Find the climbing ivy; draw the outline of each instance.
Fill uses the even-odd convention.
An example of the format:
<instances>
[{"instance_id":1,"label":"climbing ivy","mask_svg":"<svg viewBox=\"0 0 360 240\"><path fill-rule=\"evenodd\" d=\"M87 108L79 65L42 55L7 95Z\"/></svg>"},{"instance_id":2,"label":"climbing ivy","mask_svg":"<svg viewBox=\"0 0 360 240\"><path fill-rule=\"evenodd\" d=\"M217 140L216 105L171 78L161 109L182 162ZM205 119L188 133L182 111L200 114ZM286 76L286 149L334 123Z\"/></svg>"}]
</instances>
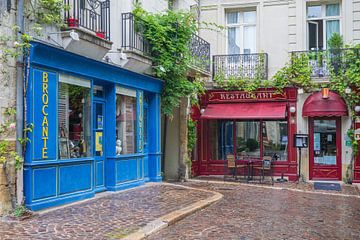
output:
<instances>
[{"instance_id":1,"label":"climbing ivy","mask_svg":"<svg viewBox=\"0 0 360 240\"><path fill-rule=\"evenodd\" d=\"M162 110L165 115L172 117L173 109L179 106L182 97L196 97L199 93L204 91L203 83L197 78L193 79L189 79L187 75L190 69L191 61L191 54L189 45L192 35L196 33L197 29L197 24L194 15L189 12L169 10L163 13L158 13L154 14L145 11L140 5L136 5L133 13L135 17L137 31L141 29L143 35L150 45L154 72L155 76L163 80L165 85L162 95Z\"/></svg>"}]
</instances>

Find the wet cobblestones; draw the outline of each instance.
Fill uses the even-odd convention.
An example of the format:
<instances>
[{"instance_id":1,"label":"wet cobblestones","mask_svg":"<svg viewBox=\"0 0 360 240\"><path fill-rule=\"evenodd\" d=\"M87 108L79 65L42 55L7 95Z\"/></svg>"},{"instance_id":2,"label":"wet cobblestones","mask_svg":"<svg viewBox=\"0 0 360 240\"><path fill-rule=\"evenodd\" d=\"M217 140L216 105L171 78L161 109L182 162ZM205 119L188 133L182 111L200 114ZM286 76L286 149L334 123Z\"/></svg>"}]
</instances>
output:
<instances>
[{"instance_id":1,"label":"wet cobblestones","mask_svg":"<svg viewBox=\"0 0 360 240\"><path fill-rule=\"evenodd\" d=\"M177 186L162 184L156 184L145 187L142 187L123 192L116 193L106 196L45 213L20 222L0 222L0 239L64 239L117 239L125 236L159 217L168 213L185 207L195 202L206 198L212 195L210 192L197 191Z\"/></svg>"},{"instance_id":2,"label":"wet cobblestones","mask_svg":"<svg viewBox=\"0 0 360 240\"><path fill-rule=\"evenodd\" d=\"M225 198L210 206L149 237L148 240L169 239L232 239L236 240L259 239L327 239L360 239L360 199L356 197L349 197L311 193L255 187L250 185L237 185L190 182L188 186L212 190L222 193Z\"/></svg>"}]
</instances>

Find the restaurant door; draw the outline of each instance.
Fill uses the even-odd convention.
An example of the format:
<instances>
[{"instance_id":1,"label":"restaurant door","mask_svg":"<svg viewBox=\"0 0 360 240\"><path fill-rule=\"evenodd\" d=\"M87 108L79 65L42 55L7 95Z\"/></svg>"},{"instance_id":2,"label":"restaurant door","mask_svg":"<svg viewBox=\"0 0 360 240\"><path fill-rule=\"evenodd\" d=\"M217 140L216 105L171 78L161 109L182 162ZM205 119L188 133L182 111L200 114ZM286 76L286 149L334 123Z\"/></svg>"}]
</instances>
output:
<instances>
[{"instance_id":1,"label":"restaurant door","mask_svg":"<svg viewBox=\"0 0 360 240\"><path fill-rule=\"evenodd\" d=\"M310 137L309 136L310 143L309 154L310 168L309 166L310 174L310 180L341 180L341 118L309 118L309 129Z\"/></svg>"}]
</instances>

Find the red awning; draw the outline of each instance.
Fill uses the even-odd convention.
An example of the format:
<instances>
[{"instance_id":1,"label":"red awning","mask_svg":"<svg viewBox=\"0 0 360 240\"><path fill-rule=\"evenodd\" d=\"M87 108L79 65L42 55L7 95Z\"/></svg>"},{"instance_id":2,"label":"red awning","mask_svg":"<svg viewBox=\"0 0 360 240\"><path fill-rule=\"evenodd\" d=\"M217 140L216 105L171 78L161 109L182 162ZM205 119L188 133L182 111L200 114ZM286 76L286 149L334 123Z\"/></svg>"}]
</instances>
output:
<instances>
[{"instance_id":1,"label":"red awning","mask_svg":"<svg viewBox=\"0 0 360 240\"><path fill-rule=\"evenodd\" d=\"M286 106L286 102L256 102L252 103L241 103L219 104L209 104L205 110L201 117L208 119L285 119Z\"/></svg>"},{"instance_id":2,"label":"red awning","mask_svg":"<svg viewBox=\"0 0 360 240\"><path fill-rule=\"evenodd\" d=\"M329 97L326 99L322 98L322 96L321 92L318 92L314 93L307 98L304 104L302 114L305 117L320 117L343 116L347 116L348 114L346 103L344 101L338 94L330 91L329 93Z\"/></svg>"}]
</instances>

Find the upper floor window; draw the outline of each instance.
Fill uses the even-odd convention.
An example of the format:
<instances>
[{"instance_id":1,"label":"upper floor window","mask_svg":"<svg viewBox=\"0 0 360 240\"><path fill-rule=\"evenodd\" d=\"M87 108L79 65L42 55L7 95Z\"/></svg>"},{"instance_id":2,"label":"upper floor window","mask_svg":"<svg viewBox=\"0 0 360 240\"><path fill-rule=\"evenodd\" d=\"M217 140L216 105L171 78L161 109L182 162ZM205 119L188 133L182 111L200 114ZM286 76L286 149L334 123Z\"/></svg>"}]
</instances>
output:
<instances>
[{"instance_id":1,"label":"upper floor window","mask_svg":"<svg viewBox=\"0 0 360 240\"><path fill-rule=\"evenodd\" d=\"M340 33L340 4L320 4L318 5L311 5L307 6L307 18L308 38L308 42L309 50L317 50L326 49L327 42L334 33Z\"/></svg>"},{"instance_id":2,"label":"upper floor window","mask_svg":"<svg viewBox=\"0 0 360 240\"><path fill-rule=\"evenodd\" d=\"M248 54L256 52L256 11L245 11L241 12L237 11L238 12L230 12L226 13L227 38L227 50L228 54Z\"/></svg>"}]
</instances>

